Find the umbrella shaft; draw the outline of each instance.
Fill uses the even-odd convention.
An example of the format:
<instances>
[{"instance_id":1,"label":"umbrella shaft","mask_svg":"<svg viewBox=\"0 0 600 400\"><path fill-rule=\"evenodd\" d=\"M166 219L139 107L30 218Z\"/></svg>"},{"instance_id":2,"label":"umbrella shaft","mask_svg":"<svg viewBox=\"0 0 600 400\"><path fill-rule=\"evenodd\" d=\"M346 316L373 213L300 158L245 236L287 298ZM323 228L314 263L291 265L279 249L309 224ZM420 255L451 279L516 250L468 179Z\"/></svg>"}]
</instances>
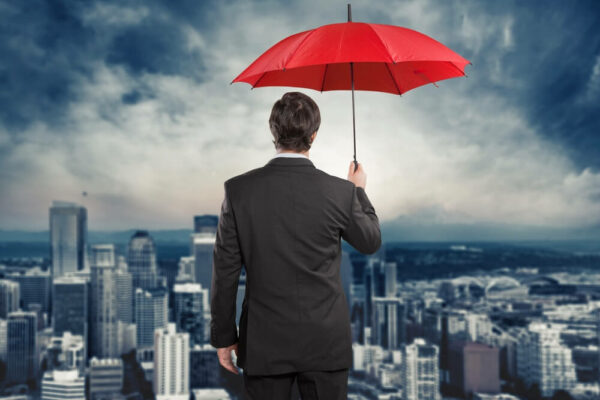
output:
<instances>
[{"instance_id":1,"label":"umbrella shaft","mask_svg":"<svg viewBox=\"0 0 600 400\"><path fill-rule=\"evenodd\" d=\"M353 134L354 152L354 156L355 170L357 169L358 165L357 166L356 155L356 143L355 122L355 110L354 89L354 79L353 66L353 62L350 62L351 81L352 95L352 106L353 128Z\"/></svg>"}]
</instances>

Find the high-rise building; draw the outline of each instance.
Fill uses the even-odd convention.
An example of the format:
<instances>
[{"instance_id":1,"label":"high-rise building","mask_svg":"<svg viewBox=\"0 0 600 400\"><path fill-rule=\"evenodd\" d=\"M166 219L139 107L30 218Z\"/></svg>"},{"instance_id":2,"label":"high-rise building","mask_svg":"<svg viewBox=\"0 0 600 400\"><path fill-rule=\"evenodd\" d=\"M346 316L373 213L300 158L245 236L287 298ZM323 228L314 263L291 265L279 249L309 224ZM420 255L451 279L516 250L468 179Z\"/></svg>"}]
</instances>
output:
<instances>
[{"instance_id":1,"label":"high-rise building","mask_svg":"<svg viewBox=\"0 0 600 400\"><path fill-rule=\"evenodd\" d=\"M116 281L115 276L116 268L115 247L111 244L102 244L92 246L90 254L92 299L90 310L90 351L91 355L101 358L114 358L119 356L118 351L117 308Z\"/></svg>"},{"instance_id":2,"label":"high-rise building","mask_svg":"<svg viewBox=\"0 0 600 400\"><path fill-rule=\"evenodd\" d=\"M43 271L38 267L27 270L24 274L17 273L9 274L6 278L18 282L20 287L21 307L24 310L30 310L32 305L37 304L41 306L41 311L47 314L50 310L50 303L51 281L50 271Z\"/></svg>"},{"instance_id":3,"label":"high-rise building","mask_svg":"<svg viewBox=\"0 0 600 400\"><path fill-rule=\"evenodd\" d=\"M379 345L388 350L399 350L406 341L406 328L405 324L406 316L406 308L402 299L386 297L373 297L372 344Z\"/></svg>"},{"instance_id":4,"label":"high-rise building","mask_svg":"<svg viewBox=\"0 0 600 400\"><path fill-rule=\"evenodd\" d=\"M154 242L148 231L138 230L132 237L128 246L127 260L128 270L132 276L133 288L151 289L157 286L157 270L156 247Z\"/></svg>"},{"instance_id":5,"label":"high-rise building","mask_svg":"<svg viewBox=\"0 0 600 400\"><path fill-rule=\"evenodd\" d=\"M210 293L212 274L212 270L213 254L216 237L214 234L205 232L206 233L194 233L191 238L192 242L192 254L194 257L194 264L195 262L194 272L195 282L201 284L203 288L207 288Z\"/></svg>"},{"instance_id":6,"label":"high-rise building","mask_svg":"<svg viewBox=\"0 0 600 400\"><path fill-rule=\"evenodd\" d=\"M154 391L157 400L189 400L189 355L190 351L189 342L189 334L185 332L180 333L176 332L176 327L174 323L169 323L167 328L159 329L155 330L154 349L154 380L153 378Z\"/></svg>"},{"instance_id":7,"label":"high-rise building","mask_svg":"<svg viewBox=\"0 0 600 400\"><path fill-rule=\"evenodd\" d=\"M199 345L205 343L204 332L204 308L203 300L205 291L200 284L194 283L188 283L184 284L174 284L174 318L178 331L190 333L190 346Z\"/></svg>"},{"instance_id":8,"label":"high-rise building","mask_svg":"<svg viewBox=\"0 0 600 400\"><path fill-rule=\"evenodd\" d=\"M218 215L199 215L194 217L194 233L204 233L208 232L216 235L217 228L218 224Z\"/></svg>"},{"instance_id":9,"label":"high-rise building","mask_svg":"<svg viewBox=\"0 0 600 400\"><path fill-rule=\"evenodd\" d=\"M166 289L161 287L144 290L137 287L135 294L136 303L135 310L135 315L137 330L137 349L152 348L154 344L154 333L156 329L163 329L167 327L168 321L168 293Z\"/></svg>"},{"instance_id":10,"label":"high-rise building","mask_svg":"<svg viewBox=\"0 0 600 400\"><path fill-rule=\"evenodd\" d=\"M9 314L7 324L7 350L6 373L6 378L8 382L17 383L26 383L30 380L36 378L37 368L37 317L35 313L17 311Z\"/></svg>"},{"instance_id":11,"label":"high-rise building","mask_svg":"<svg viewBox=\"0 0 600 400\"><path fill-rule=\"evenodd\" d=\"M64 332L69 332L74 335L79 335L83 337L85 343L87 343L88 333L88 315L89 303L88 282L82 278L69 275L66 275L53 280L53 332L54 336L62 336Z\"/></svg>"},{"instance_id":12,"label":"high-rise building","mask_svg":"<svg viewBox=\"0 0 600 400\"><path fill-rule=\"evenodd\" d=\"M123 386L124 374L123 361L119 358L109 358L99 359L94 357L90 360L89 375L89 392L90 400L100 400L117 398L120 394Z\"/></svg>"},{"instance_id":13,"label":"high-rise building","mask_svg":"<svg viewBox=\"0 0 600 400\"><path fill-rule=\"evenodd\" d=\"M6 319L10 313L16 311L20 309L20 288L18 283L11 280L0 279L0 319Z\"/></svg>"},{"instance_id":14,"label":"high-rise building","mask_svg":"<svg viewBox=\"0 0 600 400\"><path fill-rule=\"evenodd\" d=\"M135 304L133 288L133 279L131 273L129 273L127 264L123 256L119 256L118 266L115 273L117 302L117 319L122 322L129 324L133 322L133 311Z\"/></svg>"},{"instance_id":15,"label":"high-rise building","mask_svg":"<svg viewBox=\"0 0 600 400\"><path fill-rule=\"evenodd\" d=\"M576 370L573 362L571 349L562 344L560 336L563 325L538 322L532 322L519 336L517 347L517 368L519 377L528 385L537 384L543 397L552 397L557 390L571 390L577 384Z\"/></svg>"},{"instance_id":16,"label":"high-rise building","mask_svg":"<svg viewBox=\"0 0 600 400\"><path fill-rule=\"evenodd\" d=\"M0 317L0 360L6 362L7 352L8 339L7 336L7 320L5 319L1 319Z\"/></svg>"},{"instance_id":17,"label":"high-rise building","mask_svg":"<svg viewBox=\"0 0 600 400\"><path fill-rule=\"evenodd\" d=\"M50 236L52 268L52 277L56 278L70 272L74 272L86 268L85 258L87 238L87 210L83 207L71 202L54 201L50 209Z\"/></svg>"},{"instance_id":18,"label":"high-rise building","mask_svg":"<svg viewBox=\"0 0 600 400\"><path fill-rule=\"evenodd\" d=\"M384 265L385 287L384 297L395 297L396 295L397 282L396 281L397 270L397 266L396 262L385 262Z\"/></svg>"},{"instance_id":19,"label":"high-rise building","mask_svg":"<svg viewBox=\"0 0 600 400\"><path fill-rule=\"evenodd\" d=\"M426 343L424 339L416 338L411 345L405 345L403 349L402 379L403 385L403 400L440 400L438 360L439 351L437 346Z\"/></svg>"},{"instance_id":20,"label":"high-rise building","mask_svg":"<svg viewBox=\"0 0 600 400\"><path fill-rule=\"evenodd\" d=\"M85 400L85 377L79 374L79 370L53 370L45 372L41 383L42 389L41 400Z\"/></svg>"},{"instance_id":21,"label":"high-rise building","mask_svg":"<svg viewBox=\"0 0 600 400\"><path fill-rule=\"evenodd\" d=\"M466 398L470 398L473 394L478 393L495 394L500 393L500 372L499 368L500 364L498 348L479 343L458 341L460 342L452 342L449 347L449 371L450 385L454 388Z\"/></svg>"},{"instance_id":22,"label":"high-rise building","mask_svg":"<svg viewBox=\"0 0 600 400\"><path fill-rule=\"evenodd\" d=\"M219 379L219 369L214 367L219 366L217 351L211 344L195 345L190 351L190 388L194 389L199 388L207 388L220 386Z\"/></svg>"}]
</instances>

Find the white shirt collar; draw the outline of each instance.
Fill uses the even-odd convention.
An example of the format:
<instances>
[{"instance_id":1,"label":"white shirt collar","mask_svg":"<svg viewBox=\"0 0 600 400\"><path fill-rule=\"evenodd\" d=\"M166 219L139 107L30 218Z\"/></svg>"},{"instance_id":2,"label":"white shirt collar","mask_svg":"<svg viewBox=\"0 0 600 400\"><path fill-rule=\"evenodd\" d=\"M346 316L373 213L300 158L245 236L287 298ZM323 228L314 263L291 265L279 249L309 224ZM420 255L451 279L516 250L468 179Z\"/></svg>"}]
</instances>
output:
<instances>
[{"instance_id":1,"label":"white shirt collar","mask_svg":"<svg viewBox=\"0 0 600 400\"><path fill-rule=\"evenodd\" d=\"M303 157L308 159L309 158L305 155L300 153L296 153L287 152L283 153L278 153L273 156L276 157L294 157L298 158Z\"/></svg>"}]
</instances>

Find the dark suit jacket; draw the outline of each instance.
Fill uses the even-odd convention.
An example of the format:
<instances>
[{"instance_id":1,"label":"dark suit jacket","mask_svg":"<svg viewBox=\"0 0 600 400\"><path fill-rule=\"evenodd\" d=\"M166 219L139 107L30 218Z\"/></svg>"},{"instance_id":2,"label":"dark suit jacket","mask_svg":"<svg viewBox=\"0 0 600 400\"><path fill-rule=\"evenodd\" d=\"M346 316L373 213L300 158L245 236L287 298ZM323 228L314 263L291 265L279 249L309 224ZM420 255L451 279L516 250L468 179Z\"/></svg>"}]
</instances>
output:
<instances>
[{"instance_id":1,"label":"dark suit jacket","mask_svg":"<svg viewBox=\"0 0 600 400\"><path fill-rule=\"evenodd\" d=\"M378 217L364 190L347 180L330 175L316 168L309 158L274 157L265 165L229 179L224 183L225 195L219 219L213 256L211 291L211 344L217 348L229 346L239 340L237 365L250 375L268 375L310 370L332 370L352 367L352 342L349 312L340 274L341 252L341 237L362 253L372 254L382 246ZM242 264L246 269L246 289L239 321L239 337L236 326L236 297Z\"/></svg>"}]
</instances>

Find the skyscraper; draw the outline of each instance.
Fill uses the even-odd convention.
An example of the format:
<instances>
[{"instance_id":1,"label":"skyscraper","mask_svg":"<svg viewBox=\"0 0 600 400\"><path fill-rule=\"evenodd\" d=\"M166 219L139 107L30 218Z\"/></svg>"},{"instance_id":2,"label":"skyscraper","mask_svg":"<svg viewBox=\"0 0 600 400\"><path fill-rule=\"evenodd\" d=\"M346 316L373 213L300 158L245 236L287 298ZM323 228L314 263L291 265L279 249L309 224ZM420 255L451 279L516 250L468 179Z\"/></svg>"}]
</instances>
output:
<instances>
[{"instance_id":1,"label":"skyscraper","mask_svg":"<svg viewBox=\"0 0 600 400\"><path fill-rule=\"evenodd\" d=\"M373 302L372 344L381 346L385 349L390 350L399 350L406 341L406 329L405 325L406 313L406 308L404 302L398 298L374 297Z\"/></svg>"},{"instance_id":2,"label":"skyscraper","mask_svg":"<svg viewBox=\"0 0 600 400\"><path fill-rule=\"evenodd\" d=\"M403 352L402 379L403 385L403 400L440 400L438 360L438 347L432 344L427 344L423 338L416 338L411 345L404 345Z\"/></svg>"},{"instance_id":3,"label":"skyscraper","mask_svg":"<svg viewBox=\"0 0 600 400\"><path fill-rule=\"evenodd\" d=\"M561 343L560 336L563 326L556 324L537 322L531 322L527 329L520 334L517 346L517 364L518 374L527 385L538 384L543 397L552 397L555 391L560 389L569 391L574 387L577 381L575 366L573 362L571 349Z\"/></svg>"},{"instance_id":4,"label":"skyscraper","mask_svg":"<svg viewBox=\"0 0 600 400\"><path fill-rule=\"evenodd\" d=\"M30 380L35 378L37 371L37 317L35 313L17 311L9 314L7 324L7 350L6 373L6 378L8 382L17 383L26 383Z\"/></svg>"},{"instance_id":5,"label":"skyscraper","mask_svg":"<svg viewBox=\"0 0 600 400\"><path fill-rule=\"evenodd\" d=\"M207 288L210 292L211 285L213 254L216 238L215 234L209 232L205 233L194 233L191 238L192 242L192 254L194 257L194 274L195 282L201 284L203 288Z\"/></svg>"},{"instance_id":6,"label":"skyscraper","mask_svg":"<svg viewBox=\"0 0 600 400\"><path fill-rule=\"evenodd\" d=\"M208 232L216 235L216 232L218 224L218 215L199 215L194 217L194 233L204 233Z\"/></svg>"},{"instance_id":7,"label":"skyscraper","mask_svg":"<svg viewBox=\"0 0 600 400\"><path fill-rule=\"evenodd\" d=\"M54 336L62 336L65 332L69 332L74 335L81 335L84 339L84 343L87 343L88 333L88 311L89 307L88 300L89 296L88 291L88 284L85 279L78 277L67 275L53 280L53 330Z\"/></svg>"},{"instance_id":8,"label":"skyscraper","mask_svg":"<svg viewBox=\"0 0 600 400\"><path fill-rule=\"evenodd\" d=\"M93 245L90 252L91 275L92 302L90 310L90 351L91 355L101 358L111 358L118 357L117 302L115 278L116 265L115 264L115 248L113 244Z\"/></svg>"},{"instance_id":9,"label":"skyscraper","mask_svg":"<svg viewBox=\"0 0 600 400\"><path fill-rule=\"evenodd\" d=\"M27 270L24 274L18 273L8 274L9 279L19 283L20 288L21 306L23 310L30 310L30 306L37 304L41 305L41 310L46 313L50 311L50 303L51 281L50 271L43 271L38 267Z\"/></svg>"},{"instance_id":10,"label":"skyscraper","mask_svg":"<svg viewBox=\"0 0 600 400\"><path fill-rule=\"evenodd\" d=\"M149 289L157 286L157 270L156 249L154 241L147 231L139 230L132 236L128 246L127 260L128 270L132 276L133 288Z\"/></svg>"},{"instance_id":11,"label":"skyscraper","mask_svg":"<svg viewBox=\"0 0 600 400\"><path fill-rule=\"evenodd\" d=\"M396 262L384 262L385 288L385 292L384 297L396 297L396 290L397 284L396 280L397 270L397 266Z\"/></svg>"},{"instance_id":12,"label":"skyscraper","mask_svg":"<svg viewBox=\"0 0 600 400\"><path fill-rule=\"evenodd\" d=\"M52 269L52 275L55 279L69 272L74 272L85 268L85 249L87 241L87 210L83 207L71 202L54 201L50 209L50 234Z\"/></svg>"},{"instance_id":13,"label":"skyscraper","mask_svg":"<svg viewBox=\"0 0 600 400\"><path fill-rule=\"evenodd\" d=\"M135 298L135 314L137 329L137 349L152 348L154 344L154 333L156 329L162 329L167 327L168 319L168 293L166 289L161 287L144 290L140 288L136 289Z\"/></svg>"},{"instance_id":14,"label":"skyscraper","mask_svg":"<svg viewBox=\"0 0 600 400\"><path fill-rule=\"evenodd\" d=\"M155 330L154 349L154 380L153 378L154 391L157 400L189 400L189 354L190 350L188 333L177 333L175 324L169 322L168 327Z\"/></svg>"},{"instance_id":15,"label":"skyscraper","mask_svg":"<svg viewBox=\"0 0 600 400\"><path fill-rule=\"evenodd\" d=\"M200 284L194 283L188 283L184 284L174 284L174 318L178 331L183 332L188 332L190 335L190 346L199 345L204 343L204 314L203 299L205 290Z\"/></svg>"},{"instance_id":16,"label":"skyscraper","mask_svg":"<svg viewBox=\"0 0 600 400\"><path fill-rule=\"evenodd\" d=\"M119 256L118 266L115 274L117 294L117 319L122 322L128 324L133 322L133 310L135 305L133 293L133 281L131 273L128 270L128 266L123 256Z\"/></svg>"},{"instance_id":17,"label":"skyscraper","mask_svg":"<svg viewBox=\"0 0 600 400\"><path fill-rule=\"evenodd\" d=\"M20 306L20 288L18 283L11 280L0 279L0 319L6 319L10 313L19 310Z\"/></svg>"}]
</instances>

